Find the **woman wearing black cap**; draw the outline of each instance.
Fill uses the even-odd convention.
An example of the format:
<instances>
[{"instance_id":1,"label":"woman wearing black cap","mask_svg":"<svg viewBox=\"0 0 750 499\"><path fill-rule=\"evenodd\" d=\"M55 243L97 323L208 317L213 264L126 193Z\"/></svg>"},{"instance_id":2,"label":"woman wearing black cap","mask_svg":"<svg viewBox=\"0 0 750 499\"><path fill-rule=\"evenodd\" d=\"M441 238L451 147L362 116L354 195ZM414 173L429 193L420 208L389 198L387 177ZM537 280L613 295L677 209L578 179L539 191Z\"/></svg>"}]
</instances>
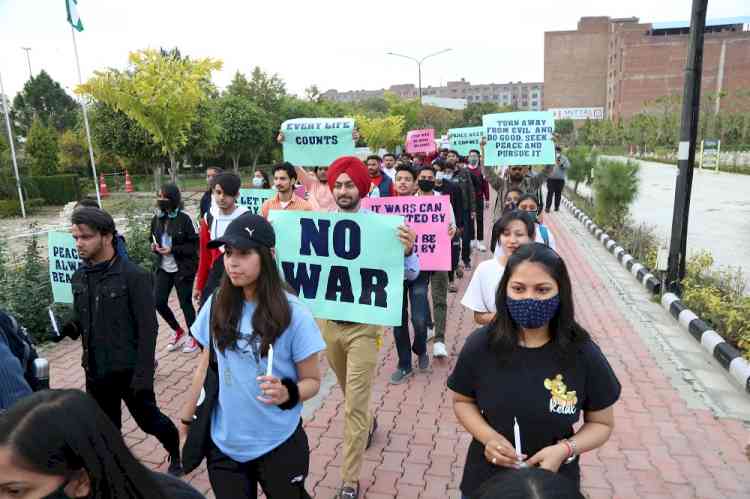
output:
<instances>
[{"instance_id":1,"label":"woman wearing black cap","mask_svg":"<svg viewBox=\"0 0 750 499\"><path fill-rule=\"evenodd\" d=\"M191 424L213 350L215 355L219 389L211 420L209 449L206 457L210 483L217 499L256 497L258 483L269 499L309 498L303 485L309 469L309 446L301 422L301 402L314 396L321 386L317 354L325 348L320 332L311 314L298 298L286 291L274 258L275 235L272 226L262 217L248 213L240 216L229 224L223 236L210 242L209 247L224 247L224 274L218 289L207 300L191 329L193 334L204 350L181 416L183 432Z\"/></svg>"},{"instance_id":2,"label":"woman wearing black cap","mask_svg":"<svg viewBox=\"0 0 750 499\"><path fill-rule=\"evenodd\" d=\"M174 332L169 341L167 349L171 351L177 348L187 337L188 341L183 349L184 353L192 353L198 348L195 342L180 325L170 308L168 302L172 287L176 288L179 301L187 326L188 331L195 319L195 311L192 301L192 291L198 263L198 237L190 217L182 211L181 194L176 184L165 184L159 193L157 199L158 213L152 218L150 231L151 249L154 254L154 298L156 309Z\"/></svg>"}]
</instances>

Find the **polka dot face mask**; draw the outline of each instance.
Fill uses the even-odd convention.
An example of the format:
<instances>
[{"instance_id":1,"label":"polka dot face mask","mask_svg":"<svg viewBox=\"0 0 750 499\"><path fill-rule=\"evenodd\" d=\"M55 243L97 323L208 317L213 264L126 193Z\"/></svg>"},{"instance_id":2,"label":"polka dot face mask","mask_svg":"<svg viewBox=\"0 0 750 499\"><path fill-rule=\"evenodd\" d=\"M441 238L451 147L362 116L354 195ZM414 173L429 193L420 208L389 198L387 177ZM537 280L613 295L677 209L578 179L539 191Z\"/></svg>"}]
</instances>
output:
<instances>
[{"instance_id":1,"label":"polka dot face mask","mask_svg":"<svg viewBox=\"0 0 750 499\"><path fill-rule=\"evenodd\" d=\"M515 322L521 327L525 329L535 329L541 327L549 322L558 310L560 302L558 294L554 297L544 300L528 299L516 300L509 297L506 298L507 309Z\"/></svg>"}]
</instances>

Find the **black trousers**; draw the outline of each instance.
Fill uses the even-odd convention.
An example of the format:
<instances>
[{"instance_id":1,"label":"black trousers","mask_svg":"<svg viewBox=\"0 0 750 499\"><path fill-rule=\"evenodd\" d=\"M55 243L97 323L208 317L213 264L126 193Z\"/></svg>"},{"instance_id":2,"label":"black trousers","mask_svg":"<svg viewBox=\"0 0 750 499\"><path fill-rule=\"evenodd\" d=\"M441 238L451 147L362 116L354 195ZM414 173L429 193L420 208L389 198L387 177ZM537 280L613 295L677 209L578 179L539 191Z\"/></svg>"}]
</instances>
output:
<instances>
[{"instance_id":1,"label":"black trousers","mask_svg":"<svg viewBox=\"0 0 750 499\"><path fill-rule=\"evenodd\" d=\"M547 187L546 206L546 210L549 211L554 197L554 206L556 211L558 211L560 206L562 193L565 183L565 179L547 179Z\"/></svg>"},{"instance_id":2,"label":"black trousers","mask_svg":"<svg viewBox=\"0 0 750 499\"><path fill-rule=\"evenodd\" d=\"M463 211L463 220L464 230L461 237L461 241L462 245L461 250L461 258L465 265L469 265L471 261L471 242L474 237L474 222L471 217L471 208Z\"/></svg>"},{"instance_id":3,"label":"black trousers","mask_svg":"<svg viewBox=\"0 0 750 499\"><path fill-rule=\"evenodd\" d=\"M309 458L310 454L308 441L301 422L293 434L281 445L264 455L245 463L240 463L223 454L213 443L207 458L207 468L210 482L216 499L256 499L258 483L268 499L306 499L311 498L305 489L305 480L309 472Z\"/></svg>"},{"instance_id":4,"label":"black trousers","mask_svg":"<svg viewBox=\"0 0 750 499\"><path fill-rule=\"evenodd\" d=\"M154 283L154 298L156 309L161 316L175 332L180 327L178 322L168 304L170 294L173 287L176 289L181 309L188 327L188 332L194 321L196 316L195 310L192 301L192 290L194 281L194 277L178 277L176 273L169 273L160 268L156 271Z\"/></svg>"},{"instance_id":5,"label":"black trousers","mask_svg":"<svg viewBox=\"0 0 750 499\"><path fill-rule=\"evenodd\" d=\"M484 203L483 198L477 198L476 202L475 219L475 225L476 229L474 238L480 242L484 240L484 222L483 218L484 208Z\"/></svg>"},{"instance_id":6,"label":"black trousers","mask_svg":"<svg viewBox=\"0 0 750 499\"><path fill-rule=\"evenodd\" d=\"M454 277L454 273L458 266L459 261L461 254L461 240L462 236L457 233L451 241L451 269L449 273L449 281L453 283Z\"/></svg>"},{"instance_id":7,"label":"black trousers","mask_svg":"<svg viewBox=\"0 0 750 499\"><path fill-rule=\"evenodd\" d=\"M133 375L133 370L128 370L109 373L95 378L87 376L86 381L86 392L94 398L104 412L120 431L122 423L121 406L123 400L137 424L145 433L155 436L171 456L179 455L179 437L178 430L169 418L158 409L153 389L136 392L130 387Z\"/></svg>"}]
</instances>

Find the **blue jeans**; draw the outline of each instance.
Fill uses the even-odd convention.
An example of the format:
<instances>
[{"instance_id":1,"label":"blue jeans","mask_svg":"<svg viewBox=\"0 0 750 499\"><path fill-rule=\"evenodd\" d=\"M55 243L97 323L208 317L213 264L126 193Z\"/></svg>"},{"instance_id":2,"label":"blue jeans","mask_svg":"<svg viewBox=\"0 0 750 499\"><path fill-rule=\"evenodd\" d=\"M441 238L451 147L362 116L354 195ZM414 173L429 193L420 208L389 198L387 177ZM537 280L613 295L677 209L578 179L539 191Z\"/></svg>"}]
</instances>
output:
<instances>
[{"instance_id":1,"label":"blue jeans","mask_svg":"<svg viewBox=\"0 0 750 499\"><path fill-rule=\"evenodd\" d=\"M401 326L394 327L394 334L399 360L398 369L408 370L412 369L411 353L418 355L425 354L427 349L426 343L427 337L427 321L429 304L427 295L429 282L430 272L420 272L419 276L413 281L404 283L404 296L402 308L402 319ZM411 306L411 321L414 331L414 340L413 345L410 337L408 320L409 316L407 305L407 299Z\"/></svg>"}]
</instances>

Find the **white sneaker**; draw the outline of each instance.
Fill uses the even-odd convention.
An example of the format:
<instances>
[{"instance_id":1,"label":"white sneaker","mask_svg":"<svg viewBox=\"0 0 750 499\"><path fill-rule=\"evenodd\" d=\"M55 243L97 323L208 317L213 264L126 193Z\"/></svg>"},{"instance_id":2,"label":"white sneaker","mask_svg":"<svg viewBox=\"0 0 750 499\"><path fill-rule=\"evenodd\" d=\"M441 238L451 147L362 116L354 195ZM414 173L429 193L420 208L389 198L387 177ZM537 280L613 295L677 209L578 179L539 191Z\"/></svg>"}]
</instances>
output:
<instances>
[{"instance_id":1,"label":"white sneaker","mask_svg":"<svg viewBox=\"0 0 750 499\"><path fill-rule=\"evenodd\" d=\"M470 247L473 249L477 248L477 245L478 241L476 240L472 240L470 244Z\"/></svg>"},{"instance_id":2,"label":"white sneaker","mask_svg":"<svg viewBox=\"0 0 750 499\"><path fill-rule=\"evenodd\" d=\"M427 340L428 342L432 340L433 339L435 335L434 328L432 327L428 328L427 329Z\"/></svg>"},{"instance_id":3,"label":"white sneaker","mask_svg":"<svg viewBox=\"0 0 750 499\"><path fill-rule=\"evenodd\" d=\"M485 252L487 251L487 247L481 242L478 243L478 248L480 252Z\"/></svg>"},{"instance_id":4,"label":"white sneaker","mask_svg":"<svg viewBox=\"0 0 750 499\"><path fill-rule=\"evenodd\" d=\"M183 343L187 336L187 334L181 329L173 332L172 336L171 336L166 349L171 352L175 350Z\"/></svg>"},{"instance_id":5,"label":"white sneaker","mask_svg":"<svg viewBox=\"0 0 750 499\"><path fill-rule=\"evenodd\" d=\"M448 354L444 343L440 342L435 342L433 348L433 357L440 358L449 356L448 355Z\"/></svg>"},{"instance_id":6,"label":"white sneaker","mask_svg":"<svg viewBox=\"0 0 750 499\"><path fill-rule=\"evenodd\" d=\"M198 350L199 348L198 344L194 338L193 337L189 337L182 350L183 353L192 353Z\"/></svg>"}]
</instances>

